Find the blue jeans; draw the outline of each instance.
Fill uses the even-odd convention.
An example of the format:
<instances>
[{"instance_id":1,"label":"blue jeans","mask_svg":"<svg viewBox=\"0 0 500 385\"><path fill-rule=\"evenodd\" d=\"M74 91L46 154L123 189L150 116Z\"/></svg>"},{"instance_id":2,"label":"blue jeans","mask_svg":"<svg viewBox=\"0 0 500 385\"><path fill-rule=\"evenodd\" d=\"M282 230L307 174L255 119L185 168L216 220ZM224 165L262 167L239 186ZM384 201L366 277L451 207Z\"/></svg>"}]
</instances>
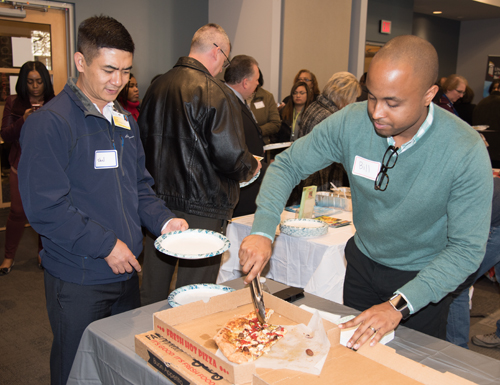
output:
<instances>
[{"instance_id":1,"label":"blue jeans","mask_svg":"<svg viewBox=\"0 0 500 385\"><path fill-rule=\"evenodd\" d=\"M497 277L500 277L500 226L490 228L490 232L486 248L485 256L478 270L467 279L468 285L460 291L453 294L454 299L450 306L447 323L447 327L446 340L461 347L468 348L467 344L469 340L470 321L468 288L479 278L487 272L491 267L495 266L496 273L498 271ZM497 323L497 334L500 338L500 319Z\"/></svg>"}]
</instances>

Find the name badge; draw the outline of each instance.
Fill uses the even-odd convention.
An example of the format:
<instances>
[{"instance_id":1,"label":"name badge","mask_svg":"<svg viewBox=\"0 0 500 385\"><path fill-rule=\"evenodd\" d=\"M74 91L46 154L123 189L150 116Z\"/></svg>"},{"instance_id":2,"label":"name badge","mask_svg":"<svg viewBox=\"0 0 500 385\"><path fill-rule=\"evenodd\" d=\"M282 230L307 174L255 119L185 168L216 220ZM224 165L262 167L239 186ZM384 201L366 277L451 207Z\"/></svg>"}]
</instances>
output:
<instances>
[{"instance_id":1,"label":"name badge","mask_svg":"<svg viewBox=\"0 0 500 385\"><path fill-rule=\"evenodd\" d=\"M265 105L263 101L259 101L254 103L254 106L256 109L260 109L265 107Z\"/></svg>"},{"instance_id":2,"label":"name badge","mask_svg":"<svg viewBox=\"0 0 500 385\"><path fill-rule=\"evenodd\" d=\"M116 150L96 150L95 153L94 169L103 169L118 168L118 158Z\"/></svg>"},{"instance_id":3,"label":"name badge","mask_svg":"<svg viewBox=\"0 0 500 385\"><path fill-rule=\"evenodd\" d=\"M112 112L112 113L114 124L119 127L130 130L131 129L130 126L128 119L129 118L125 115L115 111Z\"/></svg>"},{"instance_id":4,"label":"name badge","mask_svg":"<svg viewBox=\"0 0 500 385\"><path fill-rule=\"evenodd\" d=\"M363 158L359 156L355 156L355 159L352 171L353 174L375 181L376 178L379 172L381 167L381 163Z\"/></svg>"}]
</instances>

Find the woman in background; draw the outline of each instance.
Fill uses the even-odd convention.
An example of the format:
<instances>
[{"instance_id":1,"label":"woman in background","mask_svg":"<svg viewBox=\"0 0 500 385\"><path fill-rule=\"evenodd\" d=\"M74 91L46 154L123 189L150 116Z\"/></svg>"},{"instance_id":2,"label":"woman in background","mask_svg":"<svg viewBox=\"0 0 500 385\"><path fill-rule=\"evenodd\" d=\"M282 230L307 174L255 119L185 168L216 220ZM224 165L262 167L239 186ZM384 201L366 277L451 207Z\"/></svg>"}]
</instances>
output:
<instances>
[{"instance_id":1,"label":"woman in background","mask_svg":"<svg viewBox=\"0 0 500 385\"><path fill-rule=\"evenodd\" d=\"M4 141L12 144L9 156L9 161L11 166L9 178L11 201L11 205L6 227L5 255L4 260L0 266L0 275L9 274L14 264L15 254L24 231L24 226L27 221L22 204L18 186L17 168L21 154L19 139L22 127L26 118L54 97L54 92L49 73L43 63L36 61L28 61L21 67L16 87L17 95L12 95L7 98L4 110L1 129L1 134ZM38 252L42 250L40 238ZM41 268L40 256L38 254L38 264Z\"/></svg>"},{"instance_id":2,"label":"woman in background","mask_svg":"<svg viewBox=\"0 0 500 385\"><path fill-rule=\"evenodd\" d=\"M315 101L317 97L320 93L318 82L315 75L310 71L306 69L301 69L296 75L292 84L296 84L298 82L302 82L306 83L309 88L312 92L313 101ZM286 96L278 107L278 111L284 108L290 97L290 96Z\"/></svg>"},{"instance_id":3,"label":"woman in background","mask_svg":"<svg viewBox=\"0 0 500 385\"><path fill-rule=\"evenodd\" d=\"M458 113L454 107L454 103L464 96L468 84L466 79L462 76L454 74L451 74L444 82L441 90L442 94L437 104L441 107L458 116Z\"/></svg>"},{"instance_id":4,"label":"woman in background","mask_svg":"<svg viewBox=\"0 0 500 385\"><path fill-rule=\"evenodd\" d=\"M354 103L361 93L361 87L355 76L348 72L337 72L329 80L315 102L312 103L303 114L299 126L298 138L302 137L310 133L315 126L334 113L340 110L349 104ZM331 182L338 186L349 186L347 175L341 163L332 163L331 165L313 174L301 182L293 189L291 204L296 204L300 202L303 187L313 185L317 185L317 191L329 191Z\"/></svg>"},{"instance_id":5,"label":"woman in background","mask_svg":"<svg viewBox=\"0 0 500 385\"><path fill-rule=\"evenodd\" d=\"M278 137L275 142L286 142L293 141L297 138L298 130L298 123L301 117L307 108L313 101L313 94L311 90L305 82L298 82L293 85L290 94L290 96L286 104L280 112L282 122L280 130L277 135Z\"/></svg>"},{"instance_id":6,"label":"woman in background","mask_svg":"<svg viewBox=\"0 0 500 385\"><path fill-rule=\"evenodd\" d=\"M139 97L139 93L138 84L136 79L132 73L130 75L129 81L119 94L117 99L124 109L130 112L136 121L137 121L139 114L139 103L140 105Z\"/></svg>"}]
</instances>

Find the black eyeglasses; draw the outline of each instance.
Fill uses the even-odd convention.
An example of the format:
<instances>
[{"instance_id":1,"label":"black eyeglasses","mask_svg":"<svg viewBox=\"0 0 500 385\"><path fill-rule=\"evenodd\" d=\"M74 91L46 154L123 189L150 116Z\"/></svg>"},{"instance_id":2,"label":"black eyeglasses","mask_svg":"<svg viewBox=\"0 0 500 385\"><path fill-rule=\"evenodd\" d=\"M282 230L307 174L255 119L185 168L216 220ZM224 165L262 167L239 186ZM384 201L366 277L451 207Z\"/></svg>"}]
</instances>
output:
<instances>
[{"instance_id":1,"label":"black eyeglasses","mask_svg":"<svg viewBox=\"0 0 500 385\"><path fill-rule=\"evenodd\" d=\"M383 157L381 169L377 175L374 186L375 190L385 191L389 183L389 176L387 175L387 171L395 166L396 162L398 158L398 154L397 152L399 148L391 145L386 151Z\"/></svg>"},{"instance_id":2,"label":"black eyeglasses","mask_svg":"<svg viewBox=\"0 0 500 385\"><path fill-rule=\"evenodd\" d=\"M227 62L224 63L223 68L224 69L225 69L230 65L230 61L229 59L222 49L215 43L213 43L214 46L218 48L219 48L220 52L224 55L225 59Z\"/></svg>"}]
</instances>

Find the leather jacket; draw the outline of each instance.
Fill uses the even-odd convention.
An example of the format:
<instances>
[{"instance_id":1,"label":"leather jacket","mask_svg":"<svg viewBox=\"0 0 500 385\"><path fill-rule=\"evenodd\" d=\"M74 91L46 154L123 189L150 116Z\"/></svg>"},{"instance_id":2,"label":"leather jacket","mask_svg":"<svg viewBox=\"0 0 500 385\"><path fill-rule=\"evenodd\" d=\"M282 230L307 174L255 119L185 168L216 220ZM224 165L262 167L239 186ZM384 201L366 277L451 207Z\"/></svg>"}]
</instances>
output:
<instances>
[{"instance_id":1,"label":"leather jacket","mask_svg":"<svg viewBox=\"0 0 500 385\"><path fill-rule=\"evenodd\" d=\"M141 136L146 155L146 167L155 180L155 191L170 209L205 217L228 220L239 198L239 182L250 179L258 164L246 147L240 108L237 98L228 87L210 74L208 70L196 59L182 56L171 70L153 82L143 99L139 121Z\"/></svg>"}]
</instances>

